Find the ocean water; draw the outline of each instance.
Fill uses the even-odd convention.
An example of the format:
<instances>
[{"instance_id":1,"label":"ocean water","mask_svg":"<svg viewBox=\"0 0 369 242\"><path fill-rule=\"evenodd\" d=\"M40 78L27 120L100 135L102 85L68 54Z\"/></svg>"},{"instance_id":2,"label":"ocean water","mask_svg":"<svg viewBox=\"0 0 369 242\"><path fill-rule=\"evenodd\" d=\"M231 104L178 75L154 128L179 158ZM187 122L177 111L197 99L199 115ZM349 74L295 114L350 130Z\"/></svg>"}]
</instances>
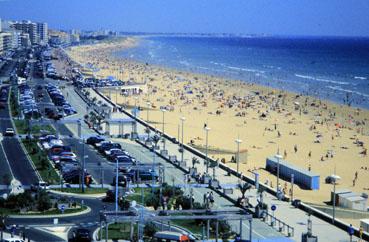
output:
<instances>
[{"instance_id":1,"label":"ocean water","mask_svg":"<svg viewBox=\"0 0 369 242\"><path fill-rule=\"evenodd\" d=\"M162 37L142 37L138 46L134 48L118 52L117 55L134 60L183 70L220 76L264 85L330 100L342 104L347 101L353 106L369 109L369 38L307 38L245 37Z\"/></svg>"}]
</instances>

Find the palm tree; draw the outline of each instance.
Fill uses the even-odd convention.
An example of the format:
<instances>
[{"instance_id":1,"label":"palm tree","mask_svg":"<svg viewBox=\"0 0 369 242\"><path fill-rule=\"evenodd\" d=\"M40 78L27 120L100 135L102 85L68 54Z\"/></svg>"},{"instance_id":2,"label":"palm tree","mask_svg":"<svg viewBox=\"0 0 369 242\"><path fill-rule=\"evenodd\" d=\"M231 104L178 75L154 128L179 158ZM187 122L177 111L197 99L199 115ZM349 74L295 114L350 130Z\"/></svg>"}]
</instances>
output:
<instances>
[{"instance_id":1,"label":"palm tree","mask_svg":"<svg viewBox=\"0 0 369 242\"><path fill-rule=\"evenodd\" d=\"M192 168L195 168L195 165L200 163L199 159L197 157L193 157L192 160Z\"/></svg>"},{"instance_id":2,"label":"palm tree","mask_svg":"<svg viewBox=\"0 0 369 242\"><path fill-rule=\"evenodd\" d=\"M238 184L238 188L240 189L242 196L241 198L243 198L241 199L245 198L245 193L252 187L249 183L245 182L246 183L240 183Z\"/></svg>"}]
</instances>

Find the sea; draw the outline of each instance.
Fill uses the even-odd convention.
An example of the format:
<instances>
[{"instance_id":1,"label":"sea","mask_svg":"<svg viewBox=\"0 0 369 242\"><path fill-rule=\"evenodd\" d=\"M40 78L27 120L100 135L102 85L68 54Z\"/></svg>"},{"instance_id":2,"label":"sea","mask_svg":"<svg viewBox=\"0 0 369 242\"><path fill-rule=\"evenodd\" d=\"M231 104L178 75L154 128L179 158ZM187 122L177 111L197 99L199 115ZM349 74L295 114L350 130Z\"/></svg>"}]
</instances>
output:
<instances>
[{"instance_id":1,"label":"sea","mask_svg":"<svg viewBox=\"0 0 369 242\"><path fill-rule=\"evenodd\" d=\"M140 38L137 47L117 52L118 56L146 63L173 68L180 70L219 76L295 92L299 94L308 95L342 104L369 109L369 38L319 37L236 37L162 36L145 36Z\"/></svg>"}]
</instances>

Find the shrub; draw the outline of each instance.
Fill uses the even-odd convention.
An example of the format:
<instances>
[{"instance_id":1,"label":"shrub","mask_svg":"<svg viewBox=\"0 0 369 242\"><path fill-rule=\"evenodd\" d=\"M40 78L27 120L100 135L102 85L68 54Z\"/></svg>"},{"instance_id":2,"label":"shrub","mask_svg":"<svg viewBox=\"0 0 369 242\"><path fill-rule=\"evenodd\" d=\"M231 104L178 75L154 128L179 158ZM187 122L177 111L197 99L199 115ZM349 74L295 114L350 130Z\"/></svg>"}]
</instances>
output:
<instances>
[{"instance_id":1,"label":"shrub","mask_svg":"<svg viewBox=\"0 0 369 242\"><path fill-rule=\"evenodd\" d=\"M151 222L150 222L146 224L144 228L144 235L148 237L152 238L157 231L157 229L155 225Z\"/></svg>"}]
</instances>

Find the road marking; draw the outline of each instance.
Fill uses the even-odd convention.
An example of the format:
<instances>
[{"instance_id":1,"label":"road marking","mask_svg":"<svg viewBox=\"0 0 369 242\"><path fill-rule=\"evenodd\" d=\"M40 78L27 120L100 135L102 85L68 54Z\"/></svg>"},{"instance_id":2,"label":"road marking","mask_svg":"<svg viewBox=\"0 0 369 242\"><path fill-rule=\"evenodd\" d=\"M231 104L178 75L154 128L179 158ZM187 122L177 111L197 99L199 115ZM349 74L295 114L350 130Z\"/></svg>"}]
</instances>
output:
<instances>
[{"instance_id":1,"label":"road marking","mask_svg":"<svg viewBox=\"0 0 369 242\"><path fill-rule=\"evenodd\" d=\"M9 167L9 169L13 179L14 179L14 175L11 168L8 158L3 146L2 142L0 142L0 145L4 154L6 161Z\"/></svg>"}]
</instances>

